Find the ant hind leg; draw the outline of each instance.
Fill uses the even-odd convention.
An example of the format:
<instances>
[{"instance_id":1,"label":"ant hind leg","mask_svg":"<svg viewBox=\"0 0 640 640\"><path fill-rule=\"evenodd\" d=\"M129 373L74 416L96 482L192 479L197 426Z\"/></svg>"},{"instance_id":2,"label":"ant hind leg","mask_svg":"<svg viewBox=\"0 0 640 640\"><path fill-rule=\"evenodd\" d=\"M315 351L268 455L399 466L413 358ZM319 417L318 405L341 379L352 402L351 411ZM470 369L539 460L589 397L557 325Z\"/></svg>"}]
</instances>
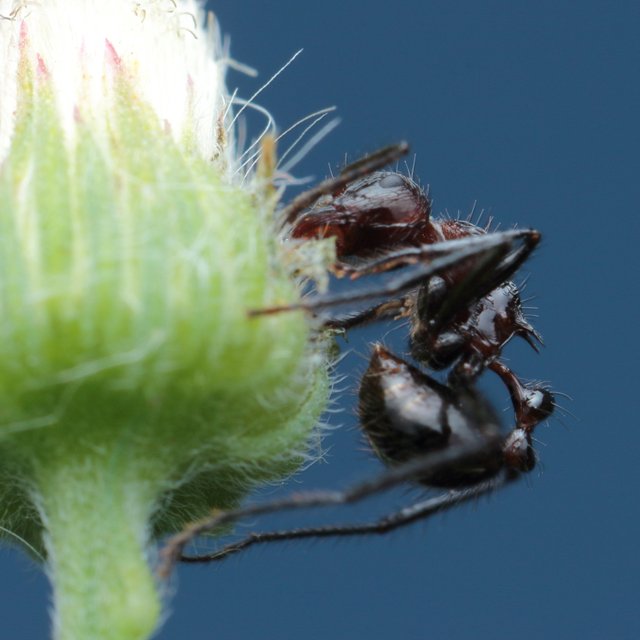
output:
<instances>
[{"instance_id":1,"label":"ant hind leg","mask_svg":"<svg viewBox=\"0 0 640 640\"><path fill-rule=\"evenodd\" d=\"M498 488L500 481L492 480L467 489L446 492L432 498L412 504L372 522L341 525L332 525L279 531L255 532L236 542L226 545L212 553L193 556L182 555L179 560L184 563L204 563L221 561L235 554L261 544L305 539L336 538L370 535L382 535L427 518L452 507L477 498Z\"/></svg>"},{"instance_id":2,"label":"ant hind leg","mask_svg":"<svg viewBox=\"0 0 640 640\"><path fill-rule=\"evenodd\" d=\"M346 505L358 502L366 498L413 480L435 473L454 464L462 464L473 459L486 450L488 444L475 442L471 445L463 445L434 452L420 456L389 470L375 478L363 482L343 491L314 491L302 493L295 493L287 497L269 502L250 505L227 511L218 511L211 516L191 524L182 531L170 538L161 553L158 575L163 578L168 578L176 562L182 558L185 546L199 536L217 530L242 518L317 507ZM467 489L444 494L443 503L434 512L445 510L517 478L517 476L498 476L496 480ZM244 548L257 543L246 543ZM282 539L278 533L274 539Z\"/></svg>"}]
</instances>

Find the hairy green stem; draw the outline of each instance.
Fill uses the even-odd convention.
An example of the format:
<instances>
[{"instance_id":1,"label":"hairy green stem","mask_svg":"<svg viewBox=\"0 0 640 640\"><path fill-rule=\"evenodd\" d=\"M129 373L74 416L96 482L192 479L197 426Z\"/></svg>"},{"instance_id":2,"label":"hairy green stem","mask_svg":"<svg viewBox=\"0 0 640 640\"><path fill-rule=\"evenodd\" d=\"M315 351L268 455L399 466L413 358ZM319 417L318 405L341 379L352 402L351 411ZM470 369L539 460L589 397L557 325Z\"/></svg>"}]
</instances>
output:
<instances>
[{"instance_id":1,"label":"hairy green stem","mask_svg":"<svg viewBox=\"0 0 640 640\"><path fill-rule=\"evenodd\" d=\"M149 561L149 507L157 493L147 477L135 477L139 468L131 461L132 452L118 460L105 451L80 451L62 465L40 468L38 475L39 488L38 507L47 529L45 540L50 578L54 588L54 639L59 640L143 640L149 637L158 624L161 611L159 591Z\"/></svg>"}]
</instances>

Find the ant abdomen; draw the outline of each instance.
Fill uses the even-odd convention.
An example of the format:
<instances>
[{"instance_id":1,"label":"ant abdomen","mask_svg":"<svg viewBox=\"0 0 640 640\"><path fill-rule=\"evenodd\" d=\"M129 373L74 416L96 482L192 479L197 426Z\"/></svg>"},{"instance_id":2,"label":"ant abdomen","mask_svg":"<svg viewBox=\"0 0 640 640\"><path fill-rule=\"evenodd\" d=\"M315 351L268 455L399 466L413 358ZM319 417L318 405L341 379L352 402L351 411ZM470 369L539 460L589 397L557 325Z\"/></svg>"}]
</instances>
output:
<instances>
[{"instance_id":1,"label":"ant abdomen","mask_svg":"<svg viewBox=\"0 0 640 640\"><path fill-rule=\"evenodd\" d=\"M336 237L336 251L338 259L360 258L373 255L391 247L433 243L439 238L429 222L431 207L430 200L418 185L411 179L396 172L374 172L359 179L336 192L320 199L316 205L296 220L291 232L292 238L309 239Z\"/></svg>"},{"instance_id":2,"label":"ant abdomen","mask_svg":"<svg viewBox=\"0 0 640 640\"><path fill-rule=\"evenodd\" d=\"M479 446L481 450L479 454L420 479L423 484L450 488L473 485L496 475L504 465L502 445L499 427L492 410L483 398L471 387L450 388L440 383L394 355L378 343L374 348L370 363L361 383L359 399L359 411L362 428L378 457L387 464L396 465L431 452L455 446Z\"/></svg>"}]
</instances>

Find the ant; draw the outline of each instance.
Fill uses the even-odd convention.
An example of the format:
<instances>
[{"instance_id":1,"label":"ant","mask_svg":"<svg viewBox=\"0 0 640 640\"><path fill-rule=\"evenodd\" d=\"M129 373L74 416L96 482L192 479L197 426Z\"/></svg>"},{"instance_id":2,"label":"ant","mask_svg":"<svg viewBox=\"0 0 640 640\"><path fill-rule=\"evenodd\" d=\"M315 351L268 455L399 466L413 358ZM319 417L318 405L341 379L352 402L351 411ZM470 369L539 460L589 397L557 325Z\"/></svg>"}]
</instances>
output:
<instances>
[{"instance_id":1,"label":"ant","mask_svg":"<svg viewBox=\"0 0 640 640\"><path fill-rule=\"evenodd\" d=\"M375 454L391 469L380 477L343 492L314 492L221 513L192 526L171 540L165 551L164 574L174 560L193 562L219 560L257 543L300 538L383 533L479 496L532 470L537 462L531 436L536 425L550 416L555 406L554 396L544 384L524 384L500 359L504 347L515 335L524 339L537 351L542 339L524 316L518 288L510 279L539 244L540 234L534 230L514 230L491 233L467 220L433 217L430 197L410 178L397 172L379 170L409 151L406 142L385 148L348 166L342 172L298 196L281 211L281 224L289 240L303 242L334 237L337 259L330 269L335 275L352 279L399 270L401 274L361 290L316 296L294 305L255 310L253 316L302 309L313 312L361 301L379 300L375 305L343 317L322 319L322 328L338 332L388 318L410 318L409 346L412 359L429 370L449 370L445 385L379 344L374 345L370 362L359 387L359 413L361 426ZM374 523L257 533L206 556L181 556L183 547L195 536L245 516L323 505L350 503L406 481L448 489L443 495L409 506ZM492 409L474 384L486 368L496 373L507 387L514 409L515 427L503 437Z\"/></svg>"}]
</instances>

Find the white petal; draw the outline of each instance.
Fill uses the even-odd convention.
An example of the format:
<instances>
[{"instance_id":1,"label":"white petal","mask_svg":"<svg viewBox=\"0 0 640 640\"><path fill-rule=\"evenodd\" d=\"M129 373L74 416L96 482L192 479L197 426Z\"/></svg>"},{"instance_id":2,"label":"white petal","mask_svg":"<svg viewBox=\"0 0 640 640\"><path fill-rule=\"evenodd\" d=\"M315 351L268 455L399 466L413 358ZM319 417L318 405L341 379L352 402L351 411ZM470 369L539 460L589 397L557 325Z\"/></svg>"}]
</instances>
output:
<instances>
[{"instance_id":1,"label":"white petal","mask_svg":"<svg viewBox=\"0 0 640 640\"><path fill-rule=\"evenodd\" d=\"M224 82L225 64L220 53L220 40L211 15L208 20L201 3L196 0L141 0L0 0L0 68L0 159L6 154L14 127L17 88L17 74L21 43L25 43L24 51L33 69L45 70L51 78L65 131L72 141L78 110L106 123L110 86L108 79L113 72L114 60L130 75L142 100L149 104L177 141L192 133L198 150L207 159L220 153L224 132L222 120L227 98Z\"/></svg>"}]
</instances>

